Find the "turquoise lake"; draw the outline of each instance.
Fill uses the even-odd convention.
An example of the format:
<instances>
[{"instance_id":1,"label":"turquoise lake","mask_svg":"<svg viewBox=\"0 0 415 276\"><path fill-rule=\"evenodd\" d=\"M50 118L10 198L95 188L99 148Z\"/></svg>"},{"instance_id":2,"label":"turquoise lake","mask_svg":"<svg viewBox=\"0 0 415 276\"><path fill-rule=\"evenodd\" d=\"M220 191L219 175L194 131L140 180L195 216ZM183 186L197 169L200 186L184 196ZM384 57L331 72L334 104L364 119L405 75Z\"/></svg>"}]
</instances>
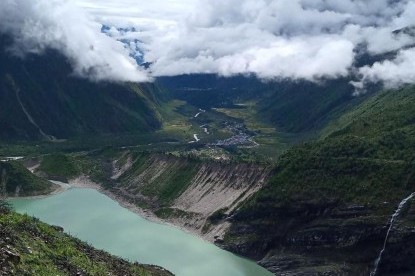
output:
<instances>
[{"instance_id":1,"label":"turquoise lake","mask_svg":"<svg viewBox=\"0 0 415 276\"><path fill-rule=\"evenodd\" d=\"M93 189L85 189L73 188L59 194L39 199L17 199L9 201L18 213L25 213L34 216L47 223L63 227L67 233L91 244L95 247L132 261L137 261L141 263L159 265L169 270L178 276L269 276L274 275L251 261L241 258L219 248L197 237L170 226L149 221L130 211L120 206L117 202Z\"/></svg>"}]
</instances>

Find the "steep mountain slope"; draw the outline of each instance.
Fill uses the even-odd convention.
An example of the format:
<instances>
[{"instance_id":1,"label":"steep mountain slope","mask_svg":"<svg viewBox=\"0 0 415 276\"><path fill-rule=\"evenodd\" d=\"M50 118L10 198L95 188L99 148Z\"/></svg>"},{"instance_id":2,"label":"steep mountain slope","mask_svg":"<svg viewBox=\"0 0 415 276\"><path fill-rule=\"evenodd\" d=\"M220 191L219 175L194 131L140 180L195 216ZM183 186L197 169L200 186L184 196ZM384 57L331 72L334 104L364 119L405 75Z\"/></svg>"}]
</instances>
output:
<instances>
[{"instance_id":1,"label":"steep mountain slope","mask_svg":"<svg viewBox=\"0 0 415 276\"><path fill-rule=\"evenodd\" d=\"M126 83L122 84L110 83L97 83L71 76L72 69L68 61L61 55L55 51L48 51L41 55L31 54L22 59L13 56L7 50L10 43L10 37L0 35L0 140L25 139L37 139L50 140L85 135L116 134L128 132L148 132L161 127L160 116L157 110L158 103L163 97L162 92L153 84L140 84Z\"/></svg>"},{"instance_id":2,"label":"steep mountain slope","mask_svg":"<svg viewBox=\"0 0 415 276\"><path fill-rule=\"evenodd\" d=\"M324 131L326 138L320 141L299 146L290 150L280 159L274 176L266 186L251 200L229 218L232 225L225 238L225 247L235 252L260 260L262 264L277 274L296 275L368 275L384 243L389 219L401 201L415 190L415 168L414 164L415 136L415 87L408 87L395 91L387 91L379 93L345 114L338 120L330 124ZM415 240L413 224L409 219L413 217L414 200L410 200L399 218L399 222L392 230L379 271L388 275L412 275L415 270L414 264ZM398 262L393 258L391 252L396 252L397 248L406 248L401 253Z\"/></svg>"},{"instance_id":3,"label":"steep mountain slope","mask_svg":"<svg viewBox=\"0 0 415 276\"><path fill-rule=\"evenodd\" d=\"M292 133L313 132L318 133L327 123L341 115L347 109L354 106L364 100L368 96L356 97L353 96L353 88L349 83L349 79L326 80L321 83L313 83L305 81L299 81L295 82L287 81L276 84L275 93L265 96L259 103L259 115L269 120L281 130Z\"/></svg>"},{"instance_id":4,"label":"steep mountain slope","mask_svg":"<svg viewBox=\"0 0 415 276\"><path fill-rule=\"evenodd\" d=\"M148 276L167 276L172 274L165 270L155 266L147 265L133 264L102 251L95 249L83 242L64 233L62 228L50 226L26 215L20 215L10 211L5 207L4 203L0 202L0 275L42 275L46 276L65 275L125 275Z\"/></svg>"}]
</instances>

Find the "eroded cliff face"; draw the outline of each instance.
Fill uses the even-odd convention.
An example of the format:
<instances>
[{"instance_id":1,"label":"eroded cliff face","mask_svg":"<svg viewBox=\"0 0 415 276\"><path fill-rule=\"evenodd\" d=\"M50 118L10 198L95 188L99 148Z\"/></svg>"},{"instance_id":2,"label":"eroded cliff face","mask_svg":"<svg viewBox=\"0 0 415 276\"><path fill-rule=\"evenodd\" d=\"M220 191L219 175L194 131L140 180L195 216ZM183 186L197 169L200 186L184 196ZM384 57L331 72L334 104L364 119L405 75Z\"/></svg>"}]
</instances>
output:
<instances>
[{"instance_id":1,"label":"eroded cliff face","mask_svg":"<svg viewBox=\"0 0 415 276\"><path fill-rule=\"evenodd\" d=\"M229 213L235 209L238 205L249 197L261 188L269 175L269 168L265 168L250 164L224 165L216 163L202 164L198 169L196 175L192 178L191 183L187 190L178 197L174 203L175 207L186 211L209 215L220 209L228 209L225 213Z\"/></svg>"},{"instance_id":2,"label":"eroded cliff face","mask_svg":"<svg viewBox=\"0 0 415 276\"><path fill-rule=\"evenodd\" d=\"M272 167L246 163L235 164L210 161L201 161L161 154L134 154L126 152L122 157L113 162L113 173L111 191L139 206L149 209L163 219L201 234L210 241L221 240L230 225L227 219L238 206L261 188L272 174Z\"/></svg>"},{"instance_id":3,"label":"eroded cliff face","mask_svg":"<svg viewBox=\"0 0 415 276\"><path fill-rule=\"evenodd\" d=\"M257 260L262 265L278 275L369 275L369 268L365 265L370 263L377 251L385 234L381 223L371 214L369 208L361 206L337 206L335 202L304 202L271 207L258 212L252 213L248 212L237 214L225 239L225 247L229 250Z\"/></svg>"},{"instance_id":4,"label":"eroded cliff face","mask_svg":"<svg viewBox=\"0 0 415 276\"><path fill-rule=\"evenodd\" d=\"M223 247L231 251L258 261L263 266L278 275L370 275L374 268L375 261L382 249L389 226L390 216L397 204L386 203L381 209L377 206L346 205L335 202L314 202L303 200L292 204L276 205L253 212L239 212L232 218L231 226L226 235ZM397 219L386 242L385 250L376 275L412 275L415 270L414 260L415 252L415 201L411 200Z\"/></svg>"}]
</instances>

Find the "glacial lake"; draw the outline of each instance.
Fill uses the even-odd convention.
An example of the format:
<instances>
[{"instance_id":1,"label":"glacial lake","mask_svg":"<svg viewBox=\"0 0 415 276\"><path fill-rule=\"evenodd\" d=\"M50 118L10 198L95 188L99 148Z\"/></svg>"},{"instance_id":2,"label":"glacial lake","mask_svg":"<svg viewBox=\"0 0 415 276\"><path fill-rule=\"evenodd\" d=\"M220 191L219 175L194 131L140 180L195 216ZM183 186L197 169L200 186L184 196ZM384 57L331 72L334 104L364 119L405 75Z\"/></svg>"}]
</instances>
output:
<instances>
[{"instance_id":1,"label":"glacial lake","mask_svg":"<svg viewBox=\"0 0 415 276\"><path fill-rule=\"evenodd\" d=\"M17 212L34 216L47 223L63 227L67 233L91 244L95 247L132 261L137 261L141 263L159 265L169 270L178 276L269 276L274 275L250 260L239 257L221 249L197 237L170 226L151 222L120 206L117 202L93 189L72 188L62 193L48 197L37 199L15 199L10 201Z\"/></svg>"}]
</instances>

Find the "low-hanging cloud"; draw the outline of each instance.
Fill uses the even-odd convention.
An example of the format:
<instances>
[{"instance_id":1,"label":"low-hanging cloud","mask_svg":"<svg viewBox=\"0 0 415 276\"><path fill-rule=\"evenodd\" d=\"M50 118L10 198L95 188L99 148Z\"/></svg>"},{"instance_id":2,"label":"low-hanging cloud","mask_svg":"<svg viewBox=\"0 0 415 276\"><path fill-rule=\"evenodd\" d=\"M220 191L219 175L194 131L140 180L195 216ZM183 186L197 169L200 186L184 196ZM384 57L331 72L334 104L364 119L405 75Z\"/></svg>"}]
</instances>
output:
<instances>
[{"instance_id":1,"label":"low-hanging cloud","mask_svg":"<svg viewBox=\"0 0 415 276\"><path fill-rule=\"evenodd\" d=\"M240 74L252 74L265 79L289 78L316 81L326 78L355 75L366 81L384 81L388 87L415 81L415 77L406 71L415 69L412 62L414 53L411 49L402 50L415 44L414 35L407 32L393 32L415 24L415 2L408 0L228 0L202 0L196 1L178 0L174 2L184 4L189 8L169 6L163 18L163 1L154 1L153 5L158 7L157 18L149 25L151 14L146 12L144 1L135 1L142 11L134 20L129 16L129 22L125 21L120 22L119 14L112 18L108 8L106 14L90 7L98 19L119 28L134 25L138 31L134 33L121 34L114 32L112 36L120 40L127 36L138 39L145 61L152 64L150 68L152 76L169 76L194 73L215 73L225 76ZM364 53L381 56L385 52L401 51L394 60L381 62L361 68L356 68L356 61L362 53L360 49L365 49ZM122 0L125 5L133 5L132 0ZM83 2L95 2L95 0L77 0ZM115 3L111 0L105 0L105 4Z\"/></svg>"},{"instance_id":2,"label":"low-hanging cloud","mask_svg":"<svg viewBox=\"0 0 415 276\"><path fill-rule=\"evenodd\" d=\"M38 22L39 29L46 29L33 37L10 27L7 27L20 35L22 44L39 49L48 46L61 49L73 62L76 72L82 74L89 71L103 79L146 79L148 74L153 77L197 73L214 73L226 76L238 74L252 74L264 79L303 79L313 81L329 78L356 76L356 84L371 81L381 81L390 86L415 82L414 67L415 51L411 48L415 43L415 31L394 32L415 25L415 1L411 0L208 0L100 0L75 0L71 1L86 12L79 13L79 9L63 0L34 0L35 4L26 5L23 12ZM357 60L364 54L380 55L394 51L399 52L394 59L381 61L359 68ZM150 65L146 72L137 69L129 55ZM17 19L25 23L23 30L31 34L35 33L32 29L36 24L27 23L26 15ZM7 0L0 6L21 5L29 1ZM106 37L99 33L98 23L110 26ZM86 13L90 14L97 23L92 22ZM6 16L18 10L13 8ZM115 40L125 42L123 46ZM9 15L9 21L16 22Z\"/></svg>"},{"instance_id":3,"label":"low-hanging cloud","mask_svg":"<svg viewBox=\"0 0 415 276\"><path fill-rule=\"evenodd\" d=\"M401 50L398 54L396 58L392 60L387 60L375 63L371 66L365 66L359 69L360 74L363 76L362 81L364 83L371 82L375 82L382 81L387 88L391 88L399 86L403 84L409 84L414 83L415 79L415 49L409 49L407 50Z\"/></svg>"},{"instance_id":4,"label":"low-hanging cloud","mask_svg":"<svg viewBox=\"0 0 415 276\"><path fill-rule=\"evenodd\" d=\"M148 74L138 67L134 59L130 57L128 52L121 43L101 33L101 25L90 18L88 14L78 7L65 0L2 0L0 4L0 33L6 33L13 36L14 42L10 49L13 53L24 57L27 53L41 53L48 48L56 49L63 53L71 63L75 74L96 81L104 80L113 81L150 81Z\"/></svg>"}]
</instances>

